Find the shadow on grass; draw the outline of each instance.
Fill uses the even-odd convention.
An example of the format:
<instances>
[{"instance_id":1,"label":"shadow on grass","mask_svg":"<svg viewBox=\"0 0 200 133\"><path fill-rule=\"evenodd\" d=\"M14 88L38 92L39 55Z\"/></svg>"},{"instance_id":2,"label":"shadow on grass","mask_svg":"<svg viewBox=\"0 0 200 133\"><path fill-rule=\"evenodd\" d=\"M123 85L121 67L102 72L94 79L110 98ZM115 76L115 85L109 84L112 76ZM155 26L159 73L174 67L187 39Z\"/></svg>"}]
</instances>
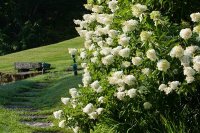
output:
<instances>
[{"instance_id":1,"label":"shadow on grass","mask_svg":"<svg viewBox=\"0 0 200 133\"><path fill-rule=\"evenodd\" d=\"M74 88L78 86L81 82L81 77L80 75L78 76L69 75L62 78L58 79L55 81L49 84L47 88L46 88L41 92L40 97L36 98L34 102L34 106L38 108L50 109L53 108L59 107L61 104L61 97L69 97L69 90L70 88Z\"/></svg>"},{"instance_id":2,"label":"shadow on grass","mask_svg":"<svg viewBox=\"0 0 200 133\"><path fill-rule=\"evenodd\" d=\"M13 99L16 95L20 95L21 97L25 96L25 93L28 94L30 93L30 95L36 92L37 92L36 95L31 98L31 103L33 107L33 108L40 109L53 109L61 105L60 98L63 97L67 97L69 96L68 91L70 88L77 87L81 82L81 77L80 75L76 76L73 76L72 74L61 72L63 73L51 73L24 80L19 81L3 85L0 85L0 106L3 105L9 104ZM40 88L38 88L38 84L42 84L40 83L45 83L45 86L40 86Z\"/></svg>"},{"instance_id":3,"label":"shadow on grass","mask_svg":"<svg viewBox=\"0 0 200 133\"><path fill-rule=\"evenodd\" d=\"M4 105L10 103L10 102L15 95L22 92L30 90L30 87L31 89L34 85L34 82L32 81L22 80L24 81L18 81L10 83L4 84L5 85L0 85L0 105Z\"/></svg>"}]
</instances>

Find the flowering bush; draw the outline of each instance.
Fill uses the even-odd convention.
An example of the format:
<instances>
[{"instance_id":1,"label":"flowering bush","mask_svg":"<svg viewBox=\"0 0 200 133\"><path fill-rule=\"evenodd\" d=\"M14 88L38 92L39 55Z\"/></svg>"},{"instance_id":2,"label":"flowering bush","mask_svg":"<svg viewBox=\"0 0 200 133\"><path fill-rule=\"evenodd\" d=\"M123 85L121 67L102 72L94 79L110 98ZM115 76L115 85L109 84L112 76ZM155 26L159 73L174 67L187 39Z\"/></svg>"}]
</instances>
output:
<instances>
[{"instance_id":1,"label":"flowering bush","mask_svg":"<svg viewBox=\"0 0 200 133\"><path fill-rule=\"evenodd\" d=\"M89 132L92 130L96 130L99 125L106 125L111 128L113 132L157 132L186 130L198 131L199 111L199 103L193 103L198 102L199 90L200 57L198 44L200 40L200 13L193 13L190 17L194 23L193 27L183 27L183 30L176 24L169 22L168 18L164 16L158 11L150 11L147 6L139 3L121 0L115 0L109 1L100 0L96 1L92 1L85 5L86 9L91 10L92 14L85 14L82 20L75 20L75 24L80 26L76 28L81 37L85 37L84 48L80 50L80 57L83 61L82 66L84 70L82 81L84 85L79 85L79 89L73 88L69 90L71 98L60 98L64 105L64 109L54 112L55 118L60 119L59 126L72 128L74 132ZM76 53L71 50L70 53Z\"/></svg>"}]
</instances>

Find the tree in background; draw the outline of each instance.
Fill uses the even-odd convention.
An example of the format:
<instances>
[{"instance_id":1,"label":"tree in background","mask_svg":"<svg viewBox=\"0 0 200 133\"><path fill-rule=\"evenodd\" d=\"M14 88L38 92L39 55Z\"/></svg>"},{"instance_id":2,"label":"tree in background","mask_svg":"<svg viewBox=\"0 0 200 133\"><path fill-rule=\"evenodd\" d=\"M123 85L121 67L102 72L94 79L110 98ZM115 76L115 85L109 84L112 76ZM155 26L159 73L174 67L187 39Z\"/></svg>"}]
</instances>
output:
<instances>
[{"instance_id":1,"label":"tree in background","mask_svg":"<svg viewBox=\"0 0 200 133\"><path fill-rule=\"evenodd\" d=\"M56 0L58 1L51 0L45 1L47 0L39 0L35 1L29 0L1 0L0 3L0 53L1 55L30 48L32 48L57 42L75 37L77 34L74 28L73 19L76 18L81 18L85 11L82 5L86 2L83 0Z\"/></svg>"}]
</instances>

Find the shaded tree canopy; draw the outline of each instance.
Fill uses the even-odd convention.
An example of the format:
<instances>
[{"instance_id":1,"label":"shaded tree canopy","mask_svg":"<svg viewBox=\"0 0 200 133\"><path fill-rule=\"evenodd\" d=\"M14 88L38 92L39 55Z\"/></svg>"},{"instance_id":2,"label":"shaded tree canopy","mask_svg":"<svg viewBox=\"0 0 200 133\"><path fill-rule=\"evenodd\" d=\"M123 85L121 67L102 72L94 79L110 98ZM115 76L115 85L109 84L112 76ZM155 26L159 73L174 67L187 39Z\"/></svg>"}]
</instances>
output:
<instances>
[{"instance_id":1,"label":"shaded tree canopy","mask_svg":"<svg viewBox=\"0 0 200 133\"><path fill-rule=\"evenodd\" d=\"M81 17L85 12L83 5L87 1L81 0L47 0L49 1L43 0L39 0L35 1L31 0L0 0L0 53L1 55L22 50L37 47L42 45L46 45L68 39L75 37L77 34L74 27L73 20Z\"/></svg>"}]
</instances>

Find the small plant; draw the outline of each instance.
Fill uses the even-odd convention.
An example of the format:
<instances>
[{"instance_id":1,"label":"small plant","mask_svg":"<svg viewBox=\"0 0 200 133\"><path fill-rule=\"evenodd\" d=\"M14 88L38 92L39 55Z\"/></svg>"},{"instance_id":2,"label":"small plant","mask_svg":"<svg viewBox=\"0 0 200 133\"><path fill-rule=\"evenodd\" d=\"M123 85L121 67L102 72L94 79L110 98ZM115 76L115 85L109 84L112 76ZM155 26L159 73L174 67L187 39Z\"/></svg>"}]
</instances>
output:
<instances>
[{"instance_id":1,"label":"small plant","mask_svg":"<svg viewBox=\"0 0 200 133\"><path fill-rule=\"evenodd\" d=\"M73 88L69 90L71 98L60 98L65 105L63 109L53 113L55 117L60 120L59 127L70 127L76 132L88 132L95 130L104 125L111 127L111 131L123 133L126 132L162 132L169 131L176 132L182 127L189 131L199 131L198 123L200 119L199 115L199 103L193 103L198 101L199 91L199 87L200 57L199 53L200 17L200 13L194 13L190 16L195 25L187 27L181 30L181 26L169 21L168 17L162 15L160 11L149 10L147 6L140 3L133 2L126 0L113 0L111 1L99 0L97 1L90 1L85 5L86 9L91 10L92 14L85 14L82 20L75 20L75 24L80 26L76 28L81 37L85 37L84 49L80 49L80 58L83 60L82 67L85 67L82 81L84 85L80 85L79 89Z\"/></svg>"}]
</instances>

